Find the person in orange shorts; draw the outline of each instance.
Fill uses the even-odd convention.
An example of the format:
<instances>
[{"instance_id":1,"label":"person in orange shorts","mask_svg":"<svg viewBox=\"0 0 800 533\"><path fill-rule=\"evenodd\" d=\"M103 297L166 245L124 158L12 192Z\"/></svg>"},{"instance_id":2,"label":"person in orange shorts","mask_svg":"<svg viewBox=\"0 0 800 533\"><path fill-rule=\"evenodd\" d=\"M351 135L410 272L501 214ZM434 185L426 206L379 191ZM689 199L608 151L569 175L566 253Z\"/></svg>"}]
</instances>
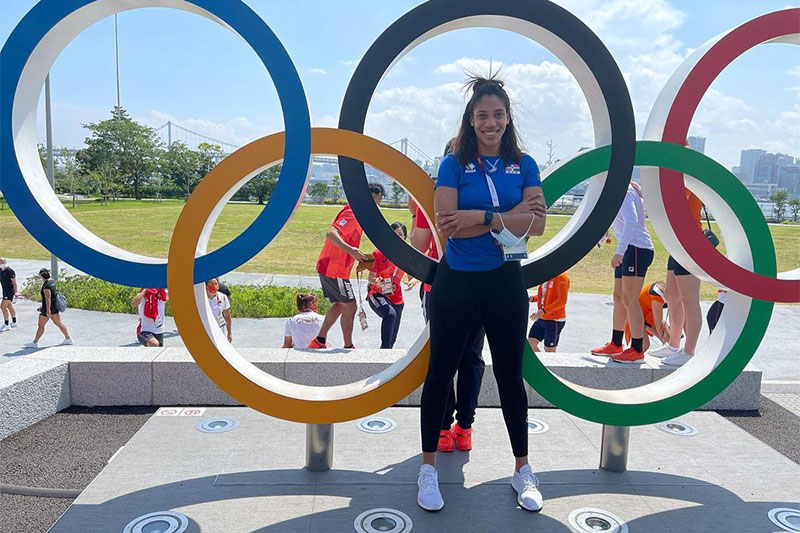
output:
<instances>
[{"instance_id":1,"label":"person in orange shorts","mask_svg":"<svg viewBox=\"0 0 800 533\"><path fill-rule=\"evenodd\" d=\"M669 337L669 327L664 320L663 311L667 306L664 299L665 285L663 281L657 281L642 289L639 298L640 306L644 316L645 331L647 335L643 339L643 350L646 352L650 345L649 337L654 336L664 343L668 341ZM625 337L628 342L631 336L629 323L626 322L625 329Z\"/></svg>"},{"instance_id":2,"label":"person in orange shorts","mask_svg":"<svg viewBox=\"0 0 800 533\"><path fill-rule=\"evenodd\" d=\"M366 261L370 258L359 249L361 238L363 231L349 204L340 211L327 232L326 240L317 262L317 268L324 295L333 303L326 314L318 335L307 347L314 349L327 348L327 333L340 316L345 350L354 348L352 340L353 327L357 306L350 278L351 271L355 260ZM370 183L369 188L375 202L379 205L385 193L384 187L378 183Z\"/></svg>"},{"instance_id":3,"label":"person in orange shorts","mask_svg":"<svg viewBox=\"0 0 800 533\"><path fill-rule=\"evenodd\" d=\"M544 342L544 351L549 352L556 352L561 333L566 323L566 309L570 280L565 272L540 285L536 295L530 297L530 301L538 303L538 310L529 317L534 321L528 336L528 341L534 351L539 351L539 342Z\"/></svg>"}]
</instances>

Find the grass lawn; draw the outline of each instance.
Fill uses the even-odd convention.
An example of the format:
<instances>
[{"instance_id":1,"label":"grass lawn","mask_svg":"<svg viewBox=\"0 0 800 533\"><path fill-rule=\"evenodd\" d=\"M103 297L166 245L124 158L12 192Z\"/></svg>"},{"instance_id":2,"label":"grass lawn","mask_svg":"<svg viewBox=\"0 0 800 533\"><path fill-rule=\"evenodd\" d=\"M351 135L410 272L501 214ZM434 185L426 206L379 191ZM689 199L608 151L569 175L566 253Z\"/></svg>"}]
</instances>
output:
<instances>
[{"instance_id":1,"label":"grass lawn","mask_svg":"<svg viewBox=\"0 0 800 533\"><path fill-rule=\"evenodd\" d=\"M80 205L71 211L77 219L91 231L113 244L131 251L146 255L166 257L173 227L183 205L183 201L120 201L103 206L98 203ZM315 264L327 228L341 207L302 205L274 242L238 270L248 272L315 275ZM614 277L609 263L615 247L610 245L599 249L593 249L583 260L568 271L571 281L571 291L578 292L611 294ZM7 207L0 211L0 256L15 258L48 259L50 254L31 237ZM215 248L227 243L254 219L262 206L236 203L227 205L212 233L211 246ZM777 253L778 268L782 271L800 267L800 226L770 226ZM655 259L647 277L649 282L664 279L668 254L650 228L655 240ZM566 216L550 215L548 219L547 229L543 237L531 240L530 248L534 249L556 234L570 218ZM410 212L406 209L383 208L383 214L389 222L398 220L410 226ZM715 299L717 289L704 282L702 292L703 299ZM374 247L365 234L361 248L370 253ZM711 225L719 236L718 227Z\"/></svg>"}]
</instances>

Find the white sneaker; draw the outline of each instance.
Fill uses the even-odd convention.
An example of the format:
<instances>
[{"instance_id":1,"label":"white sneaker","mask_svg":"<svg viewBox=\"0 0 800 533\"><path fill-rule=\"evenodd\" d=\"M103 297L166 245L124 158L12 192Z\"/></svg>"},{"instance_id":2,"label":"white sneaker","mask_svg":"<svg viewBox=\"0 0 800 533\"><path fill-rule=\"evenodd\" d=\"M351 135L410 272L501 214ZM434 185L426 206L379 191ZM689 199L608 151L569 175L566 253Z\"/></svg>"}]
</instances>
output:
<instances>
[{"instance_id":1,"label":"white sneaker","mask_svg":"<svg viewBox=\"0 0 800 533\"><path fill-rule=\"evenodd\" d=\"M11 329L8 324L2 323L4 324L0 325L0 332L4 332L9 330Z\"/></svg>"},{"instance_id":2,"label":"white sneaker","mask_svg":"<svg viewBox=\"0 0 800 533\"><path fill-rule=\"evenodd\" d=\"M18 325L17 323L12 321L10 324L11 329L12 328L16 328Z\"/></svg>"},{"instance_id":3,"label":"white sneaker","mask_svg":"<svg viewBox=\"0 0 800 533\"><path fill-rule=\"evenodd\" d=\"M59 344L62 345L73 345L74 343L72 339L70 338L66 338Z\"/></svg>"},{"instance_id":4,"label":"white sneaker","mask_svg":"<svg viewBox=\"0 0 800 533\"><path fill-rule=\"evenodd\" d=\"M663 365L676 366L681 366L689 361L693 356L687 353L682 349L674 352L663 360Z\"/></svg>"},{"instance_id":5,"label":"white sneaker","mask_svg":"<svg viewBox=\"0 0 800 533\"><path fill-rule=\"evenodd\" d=\"M657 358L665 358L681 350L678 348L674 348L666 342L661 347L652 349L647 352L649 356L650 355Z\"/></svg>"},{"instance_id":6,"label":"white sneaker","mask_svg":"<svg viewBox=\"0 0 800 533\"><path fill-rule=\"evenodd\" d=\"M539 482L529 465L524 465L519 472L514 472L512 479L512 486L518 494L517 500L520 507L529 511L539 512L543 506L543 498L538 488Z\"/></svg>"},{"instance_id":7,"label":"white sneaker","mask_svg":"<svg viewBox=\"0 0 800 533\"><path fill-rule=\"evenodd\" d=\"M34 342L30 342L25 344L21 347L24 349L33 349L38 348L38 343Z\"/></svg>"},{"instance_id":8,"label":"white sneaker","mask_svg":"<svg viewBox=\"0 0 800 533\"><path fill-rule=\"evenodd\" d=\"M420 507L428 511L438 511L443 508L444 502L439 489L438 482L438 477L435 467L425 464L421 466L418 478L418 495L417 502Z\"/></svg>"}]
</instances>

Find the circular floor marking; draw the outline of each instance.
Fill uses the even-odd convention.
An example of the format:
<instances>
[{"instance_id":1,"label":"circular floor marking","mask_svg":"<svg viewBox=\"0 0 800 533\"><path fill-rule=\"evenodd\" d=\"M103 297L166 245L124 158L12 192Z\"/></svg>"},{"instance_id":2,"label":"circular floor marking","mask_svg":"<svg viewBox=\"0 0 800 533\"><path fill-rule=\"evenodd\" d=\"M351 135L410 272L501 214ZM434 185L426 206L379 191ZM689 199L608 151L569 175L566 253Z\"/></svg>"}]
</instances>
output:
<instances>
[{"instance_id":1,"label":"circular floor marking","mask_svg":"<svg viewBox=\"0 0 800 533\"><path fill-rule=\"evenodd\" d=\"M676 420L663 422L656 425L657 428L667 433L682 436L693 436L698 434L698 429L684 422Z\"/></svg>"},{"instance_id":2,"label":"circular floor marking","mask_svg":"<svg viewBox=\"0 0 800 533\"><path fill-rule=\"evenodd\" d=\"M784 530L791 533L800 533L800 509L784 508L776 508L769 511L768 516L772 523Z\"/></svg>"},{"instance_id":3,"label":"circular floor marking","mask_svg":"<svg viewBox=\"0 0 800 533\"><path fill-rule=\"evenodd\" d=\"M393 430L397 427L397 423L393 420L388 418L372 416L360 420L356 422L356 428L365 433L376 434L386 433Z\"/></svg>"},{"instance_id":4,"label":"circular floor marking","mask_svg":"<svg viewBox=\"0 0 800 533\"><path fill-rule=\"evenodd\" d=\"M171 511L161 511L147 514L136 518L125 526L123 533L182 533L188 528L188 518L183 514Z\"/></svg>"},{"instance_id":5,"label":"circular floor marking","mask_svg":"<svg viewBox=\"0 0 800 533\"><path fill-rule=\"evenodd\" d=\"M593 508L583 508L572 511L569 516L569 523L578 533L628 533L628 526L622 519L604 510Z\"/></svg>"},{"instance_id":6,"label":"circular floor marking","mask_svg":"<svg viewBox=\"0 0 800 533\"><path fill-rule=\"evenodd\" d=\"M238 427L239 423L238 419L230 417L217 417L215 418L211 418L200 422L196 425L196 429L201 432L208 433L220 433L230 431Z\"/></svg>"},{"instance_id":7,"label":"circular floor marking","mask_svg":"<svg viewBox=\"0 0 800 533\"><path fill-rule=\"evenodd\" d=\"M539 420L531 419L527 419L528 431L529 434L537 434L546 432L549 430L549 426L544 422Z\"/></svg>"},{"instance_id":8,"label":"circular floor marking","mask_svg":"<svg viewBox=\"0 0 800 533\"><path fill-rule=\"evenodd\" d=\"M355 519L354 524L355 531L359 533L408 533L412 531L413 527L412 521L408 515L397 510L386 508L379 508L366 511L362 513Z\"/></svg>"}]
</instances>

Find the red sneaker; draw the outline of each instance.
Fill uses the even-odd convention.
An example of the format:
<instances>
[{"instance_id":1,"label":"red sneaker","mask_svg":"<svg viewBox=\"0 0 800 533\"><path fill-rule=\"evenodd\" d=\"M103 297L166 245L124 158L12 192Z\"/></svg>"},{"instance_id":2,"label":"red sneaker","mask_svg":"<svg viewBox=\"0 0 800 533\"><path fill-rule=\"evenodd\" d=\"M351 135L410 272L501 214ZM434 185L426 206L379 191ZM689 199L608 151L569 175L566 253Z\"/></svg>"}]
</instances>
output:
<instances>
[{"instance_id":1,"label":"red sneaker","mask_svg":"<svg viewBox=\"0 0 800 533\"><path fill-rule=\"evenodd\" d=\"M472 428L466 429L461 428L457 423L452 426L451 431L455 439L457 449L461 451L470 451L472 448L472 435L473 431Z\"/></svg>"},{"instance_id":2,"label":"red sneaker","mask_svg":"<svg viewBox=\"0 0 800 533\"><path fill-rule=\"evenodd\" d=\"M612 360L619 363L625 363L636 364L644 362L644 353L637 350L631 347L622 352L621 354L612 356Z\"/></svg>"},{"instance_id":3,"label":"red sneaker","mask_svg":"<svg viewBox=\"0 0 800 533\"><path fill-rule=\"evenodd\" d=\"M313 349L325 349L328 347L326 343L320 343L317 339L316 337L312 339L312 340L308 346L308 348Z\"/></svg>"},{"instance_id":4,"label":"red sneaker","mask_svg":"<svg viewBox=\"0 0 800 533\"><path fill-rule=\"evenodd\" d=\"M603 346L599 348L594 349L590 352L594 355L598 355L611 356L619 355L623 353L623 348L614 344L613 342L609 342Z\"/></svg>"},{"instance_id":5,"label":"red sneaker","mask_svg":"<svg viewBox=\"0 0 800 533\"><path fill-rule=\"evenodd\" d=\"M438 452L454 452L454 436L452 430L441 430L437 448Z\"/></svg>"}]
</instances>

